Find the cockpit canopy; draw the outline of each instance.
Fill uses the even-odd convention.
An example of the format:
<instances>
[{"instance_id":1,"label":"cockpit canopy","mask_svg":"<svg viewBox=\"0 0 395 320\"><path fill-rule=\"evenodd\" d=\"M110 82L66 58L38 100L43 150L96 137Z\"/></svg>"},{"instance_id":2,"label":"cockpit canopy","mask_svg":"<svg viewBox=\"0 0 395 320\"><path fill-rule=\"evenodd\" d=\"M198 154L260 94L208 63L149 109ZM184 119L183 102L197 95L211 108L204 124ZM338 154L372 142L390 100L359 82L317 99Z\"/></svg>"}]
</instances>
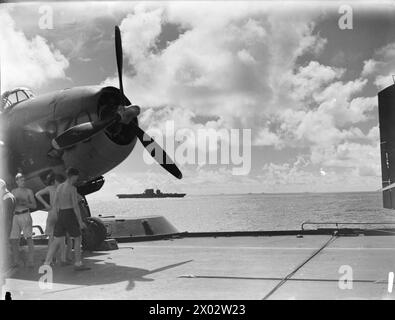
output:
<instances>
[{"instance_id":1,"label":"cockpit canopy","mask_svg":"<svg viewBox=\"0 0 395 320\"><path fill-rule=\"evenodd\" d=\"M8 110L18 103L22 102L22 101L30 99L34 97L33 93L30 89L26 88L17 88L10 91L7 91L2 94L0 104L0 111L3 112Z\"/></svg>"}]
</instances>

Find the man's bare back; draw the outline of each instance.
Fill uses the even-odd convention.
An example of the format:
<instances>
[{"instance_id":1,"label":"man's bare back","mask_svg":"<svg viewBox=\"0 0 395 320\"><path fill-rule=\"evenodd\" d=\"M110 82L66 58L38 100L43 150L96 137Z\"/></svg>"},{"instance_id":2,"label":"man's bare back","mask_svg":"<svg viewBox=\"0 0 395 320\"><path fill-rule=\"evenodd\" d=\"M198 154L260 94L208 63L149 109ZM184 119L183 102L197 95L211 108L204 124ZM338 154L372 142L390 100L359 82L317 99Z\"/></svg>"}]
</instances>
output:
<instances>
[{"instance_id":1,"label":"man's bare back","mask_svg":"<svg viewBox=\"0 0 395 320\"><path fill-rule=\"evenodd\" d=\"M77 197L77 191L75 187L71 184L66 181L58 186L56 192L56 205L57 205L59 209L67 209L74 208L75 204L75 201Z\"/></svg>"}]
</instances>

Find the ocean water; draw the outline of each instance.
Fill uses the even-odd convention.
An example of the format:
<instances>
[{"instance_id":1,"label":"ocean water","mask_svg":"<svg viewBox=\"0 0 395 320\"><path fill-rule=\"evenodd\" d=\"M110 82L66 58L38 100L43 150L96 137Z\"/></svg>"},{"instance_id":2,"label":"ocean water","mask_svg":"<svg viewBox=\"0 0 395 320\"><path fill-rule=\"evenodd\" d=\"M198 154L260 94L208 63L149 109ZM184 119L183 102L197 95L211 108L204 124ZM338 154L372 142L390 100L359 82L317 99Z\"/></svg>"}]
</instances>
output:
<instances>
[{"instance_id":1,"label":"ocean water","mask_svg":"<svg viewBox=\"0 0 395 320\"><path fill-rule=\"evenodd\" d=\"M199 231L230 231L281 230L300 229L301 223L305 221L322 222L395 222L395 211L382 208L382 196L380 192L365 192L363 193L315 193L293 194L254 194L232 195L209 195L205 196L189 195L183 198L147 199L119 199L114 196L114 200L90 200L90 206L93 216L104 215L114 215L118 218L129 218L153 215L163 215L180 231L194 232ZM34 224L45 224L46 213L42 212L33 213Z\"/></svg>"}]
</instances>

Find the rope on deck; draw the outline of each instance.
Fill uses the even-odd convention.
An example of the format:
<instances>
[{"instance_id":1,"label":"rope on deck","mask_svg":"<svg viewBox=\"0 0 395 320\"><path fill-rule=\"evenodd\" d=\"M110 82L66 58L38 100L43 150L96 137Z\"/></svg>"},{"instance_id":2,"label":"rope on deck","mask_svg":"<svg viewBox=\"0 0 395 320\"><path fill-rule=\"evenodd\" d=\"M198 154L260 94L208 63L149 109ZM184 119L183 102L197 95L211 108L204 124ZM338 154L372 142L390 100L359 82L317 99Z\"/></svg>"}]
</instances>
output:
<instances>
[{"instance_id":1,"label":"rope on deck","mask_svg":"<svg viewBox=\"0 0 395 320\"><path fill-rule=\"evenodd\" d=\"M338 238L337 231L335 231L331 238L326 242L317 250L309 257L300 264L290 273L279 282L269 293L264 296L262 300L266 300L285 283L299 270L306 264L322 251L326 247L333 242Z\"/></svg>"}]
</instances>

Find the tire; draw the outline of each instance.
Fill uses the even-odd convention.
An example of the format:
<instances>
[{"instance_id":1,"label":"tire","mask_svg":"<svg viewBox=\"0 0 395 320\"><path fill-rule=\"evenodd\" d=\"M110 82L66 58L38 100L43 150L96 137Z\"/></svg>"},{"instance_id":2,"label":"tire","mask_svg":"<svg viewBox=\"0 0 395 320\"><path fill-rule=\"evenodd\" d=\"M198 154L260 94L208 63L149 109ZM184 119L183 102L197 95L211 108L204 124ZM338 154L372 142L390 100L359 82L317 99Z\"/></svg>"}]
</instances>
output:
<instances>
[{"instance_id":1,"label":"tire","mask_svg":"<svg viewBox=\"0 0 395 320\"><path fill-rule=\"evenodd\" d=\"M82 249L85 251L92 251L97 250L106 238L107 231L105 226L102 221L98 218L93 217L89 217L84 220L87 227L86 229L82 230Z\"/></svg>"}]
</instances>

